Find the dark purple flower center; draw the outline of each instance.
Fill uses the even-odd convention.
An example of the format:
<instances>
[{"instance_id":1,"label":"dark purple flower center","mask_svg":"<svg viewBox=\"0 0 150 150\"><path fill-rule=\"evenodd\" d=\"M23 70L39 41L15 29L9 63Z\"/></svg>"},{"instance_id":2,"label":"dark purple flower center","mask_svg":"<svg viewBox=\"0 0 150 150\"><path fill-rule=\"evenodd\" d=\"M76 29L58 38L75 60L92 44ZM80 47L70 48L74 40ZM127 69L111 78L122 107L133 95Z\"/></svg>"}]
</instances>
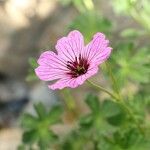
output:
<instances>
[{"instance_id":1,"label":"dark purple flower center","mask_svg":"<svg viewBox=\"0 0 150 150\"><path fill-rule=\"evenodd\" d=\"M71 75L72 78L77 78L77 77L86 73L89 67L88 61L82 57L81 56L80 54L78 60L76 56L75 59L75 61L74 62L68 61L67 64L67 68L71 71L66 74Z\"/></svg>"}]
</instances>

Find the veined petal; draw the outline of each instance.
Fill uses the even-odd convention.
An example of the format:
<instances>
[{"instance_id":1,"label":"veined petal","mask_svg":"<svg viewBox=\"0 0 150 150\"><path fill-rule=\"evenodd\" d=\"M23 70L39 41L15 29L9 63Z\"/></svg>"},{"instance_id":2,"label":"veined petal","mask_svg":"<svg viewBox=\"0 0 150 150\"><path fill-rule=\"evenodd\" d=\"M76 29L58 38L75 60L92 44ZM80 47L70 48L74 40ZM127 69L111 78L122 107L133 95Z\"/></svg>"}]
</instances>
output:
<instances>
[{"instance_id":1,"label":"veined petal","mask_svg":"<svg viewBox=\"0 0 150 150\"><path fill-rule=\"evenodd\" d=\"M59 80L53 84L48 86L49 88L53 90L58 89L62 89L66 87L69 87L74 88L78 86L80 84L77 84L76 79L77 78L64 77L66 78L63 78Z\"/></svg>"},{"instance_id":2,"label":"veined petal","mask_svg":"<svg viewBox=\"0 0 150 150\"><path fill-rule=\"evenodd\" d=\"M94 68L89 68L89 71L87 73L76 78L74 78L66 77L59 80L55 83L51 85L48 86L49 88L53 90L58 89L62 89L66 87L75 88L80 85L84 83L86 79L87 79L92 76L98 72L98 67L92 67Z\"/></svg>"},{"instance_id":3,"label":"veined petal","mask_svg":"<svg viewBox=\"0 0 150 150\"><path fill-rule=\"evenodd\" d=\"M47 52L42 53L40 57L37 62L38 62L39 65L46 66L48 67L49 65L50 68L55 67L64 69L68 69L66 67L66 61L59 57L54 52L50 51L45 51Z\"/></svg>"},{"instance_id":4,"label":"veined petal","mask_svg":"<svg viewBox=\"0 0 150 150\"><path fill-rule=\"evenodd\" d=\"M94 67L90 67L87 72L88 73L86 73L82 75L77 78L77 81L79 85L83 84L88 78L92 76L98 72L98 66Z\"/></svg>"},{"instance_id":5,"label":"veined petal","mask_svg":"<svg viewBox=\"0 0 150 150\"><path fill-rule=\"evenodd\" d=\"M45 67L41 66L39 66L39 67L35 69L35 72L36 74L41 80L46 81L50 81L58 79L63 78L65 77L65 73L60 71L52 71Z\"/></svg>"},{"instance_id":6,"label":"veined petal","mask_svg":"<svg viewBox=\"0 0 150 150\"><path fill-rule=\"evenodd\" d=\"M68 70L66 66L65 61L58 57L59 56L54 53L55 52L49 51L45 51L47 52L42 53L39 59L38 58L38 63L40 66L35 69L35 72L36 74L41 80L48 81L59 79L65 77L66 73L67 71L68 73Z\"/></svg>"},{"instance_id":7,"label":"veined petal","mask_svg":"<svg viewBox=\"0 0 150 150\"><path fill-rule=\"evenodd\" d=\"M39 67L36 68L35 71L37 75L41 80L48 81L57 80L55 83L48 86L51 89L62 89L66 87L74 88L82 84L89 78L98 72L98 65L102 63L109 57L112 50L112 48L108 47L109 41L106 39L104 34L100 33L95 34L92 41L85 47L84 46L84 42L82 34L78 31L74 31L70 32L67 37L64 37L59 40L58 41L56 47L58 54L55 54L55 53L51 51L47 51L41 54L40 58L38 60Z\"/></svg>"},{"instance_id":8,"label":"veined petal","mask_svg":"<svg viewBox=\"0 0 150 150\"><path fill-rule=\"evenodd\" d=\"M106 38L105 40L105 35L101 33L96 33L93 38L93 39L86 47L84 51L84 52L83 56L88 59L89 62L95 57L99 54L103 53L107 47L109 43L109 42Z\"/></svg>"},{"instance_id":9,"label":"veined petal","mask_svg":"<svg viewBox=\"0 0 150 150\"><path fill-rule=\"evenodd\" d=\"M82 52L80 51L83 51L84 46L84 42L82 34L79 31L75 30L71 32L70 32L67 37L64 37L59 40L58 41L56 46L57 52L58 50L58 55L62 57L60 58L62 58L67 61L71 61L71 62L75 61L75 58L78 57L80 56L78 55Z\"/></svg>"},{"instance_id":10,"label":"veined petal","mask_svg":"<svg viewBox=\"0 0 150 150\"><path fill-rule=\"evenodd\" d=\"M98 64L98 65L102 63L109 58L110 54L111 54L112 48L111 47L107 47L106 49L105 47L105 50L101 52L100 52L94 57L93 58L91 61L91 63Z\"/></svg>"}]
</instances>

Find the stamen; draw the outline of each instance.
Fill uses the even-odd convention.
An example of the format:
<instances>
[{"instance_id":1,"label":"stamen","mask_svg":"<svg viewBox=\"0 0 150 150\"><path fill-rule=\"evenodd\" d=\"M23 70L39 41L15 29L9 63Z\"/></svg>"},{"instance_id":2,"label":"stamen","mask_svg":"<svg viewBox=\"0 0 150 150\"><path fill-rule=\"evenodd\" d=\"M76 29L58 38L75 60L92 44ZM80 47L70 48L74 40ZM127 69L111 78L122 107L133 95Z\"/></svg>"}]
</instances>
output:
<instances>
[{"instance_id":1,"label":"stamen","mask_svg":"<svg viewBox=\"0 0 150 150\"><path fill-rule=\"evenodd\" d=\"M88 61L82 57L81 58L81 54L80 53L79 58L75 57L75 61L73 62L68 61L67 64L67 68L71 71L67 73L69 75L73 78L77 78L77 77L86 73L89 67Z\"/></svg>"}]
</instances>

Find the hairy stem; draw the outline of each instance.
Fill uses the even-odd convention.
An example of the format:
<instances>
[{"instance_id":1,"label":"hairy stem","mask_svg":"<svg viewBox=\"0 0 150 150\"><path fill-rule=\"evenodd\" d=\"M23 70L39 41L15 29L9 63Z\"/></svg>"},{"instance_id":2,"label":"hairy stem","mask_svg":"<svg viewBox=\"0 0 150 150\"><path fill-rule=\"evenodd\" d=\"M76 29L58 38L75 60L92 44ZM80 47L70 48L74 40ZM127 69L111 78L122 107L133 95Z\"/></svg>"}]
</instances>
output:
<instances>
[{"instance_id":1,"label":"hairy stem","mask_svg":"<svg viewBox=\"0 0 150 150\"><path fill-rule=\"evenodd\" d=\"M92 0L83 0L83 2L87 10L93 10L94 9L94 5Z\"/></svg>"},{"instance_id":2,"label":"hairy stem","mask_svg":"<svg viewBox=\"0 0 150 150\"><path fill-rule=\"evenodd\" d=\"M64 89L63 91L62 89L62 95L63 93L65 103L68 109L72 111L75 111L76 109L76 104L74 99L73 98L73 97L68 89Z\"/></svg>"},{"instance_id":3,"label":"hairy stem","mask_svg":"<svg viewBox=\"0 0 150 150\"><path fill-rule=\"evenodd\" d=\"M106 93L116 100L118 101L121 100L109 91L101 86L96 84L89 80L87 80L88 83L95 88L96 88Z\"/></svg>"},{"instance_id":4,"label":"hairy stem","mask_svg":"<svg viewBox=\"0 0 150 150\"><path fill-rule=\"evenodd\" d=\"M118 85L114 76L112 72L112 69L108 62L104 63L106 64L106 67L110 76L112 84L113 89L116 94L121 98L120 93L120 91Z\"/></svg>"},{"instance_id":5,"label":"hairy stem","mask_svg":"<svg viewBox=\"0 0 150 150\"><path fill-rule=\"evenodd\" d=\"M126 109L126 111L135 123L141 134L144 135L144 134L143 127L142 129L138 122L133 113L130 109L125 103L124 100L119 97L116 96L112 93L106 89L101 86L96 84L91 81L87 80L87 82L95 88L96 88L106 93L112 97L112 98L116 100L115 102L119 104L125 111Z\"/></svg>"}]
</instances>

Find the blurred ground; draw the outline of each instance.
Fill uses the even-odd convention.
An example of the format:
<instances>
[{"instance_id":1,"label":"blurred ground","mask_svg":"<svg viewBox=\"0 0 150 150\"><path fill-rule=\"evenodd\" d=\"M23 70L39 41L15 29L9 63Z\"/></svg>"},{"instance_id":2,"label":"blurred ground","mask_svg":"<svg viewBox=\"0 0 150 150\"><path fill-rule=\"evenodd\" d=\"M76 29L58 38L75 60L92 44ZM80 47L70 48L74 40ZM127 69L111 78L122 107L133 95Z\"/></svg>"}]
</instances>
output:
<instances>
[{"instance_id":1,"label":"blurred ground","mask_svg":"<svg viewBox=\"0 0 150 150\"><path fill-rule=\"evenodd\" d=\"M28 71L28 61L29 57L37 57L42 50L49 49L54 49L54 45L59 37L61 37L65 32L67 25L72 21L78 12L71 6L65 7L61 6L57 0L0 0L0 66L0 150L15 150L21 139L21 131L18 125L18 120L19 114L23 111L28 111L33 112L32 104L37 101L39 101L42 99L46 106L49 107L57 101L57 97L55 93L47 88L45 84L37 83L30 83L30 84L25 81ZM116 19L110 8L108 3L108 6L104 0L96 6L105 13L104 15L111 19L113 18ZM117 29L119 30L125 26L125 24L132 24L133 22L129 20L117 18L120 23L120 27ZM76 97L83 97L80 92L80 88L76 93ZM83 85L82 90L88 90Z\"/></svg>"}]
</instances>

